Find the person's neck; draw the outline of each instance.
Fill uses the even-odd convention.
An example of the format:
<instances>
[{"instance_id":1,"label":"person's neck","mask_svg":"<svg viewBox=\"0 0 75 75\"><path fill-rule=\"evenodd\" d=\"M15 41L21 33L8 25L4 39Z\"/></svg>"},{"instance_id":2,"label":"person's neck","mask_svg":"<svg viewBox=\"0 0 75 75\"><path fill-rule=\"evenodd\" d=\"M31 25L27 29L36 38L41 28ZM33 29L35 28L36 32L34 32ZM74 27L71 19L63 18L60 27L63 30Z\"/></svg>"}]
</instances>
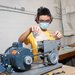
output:
<instances>
[{"instance_id":1,"label":"person's neck","mask_svg":"<svg viewBox=\"0 0 75 75\"><path fill-rule=\"evenodd\" d=\"M41 31L46 32L48 30L46 29L41 29Z\"/></svg>"}]
</instances>

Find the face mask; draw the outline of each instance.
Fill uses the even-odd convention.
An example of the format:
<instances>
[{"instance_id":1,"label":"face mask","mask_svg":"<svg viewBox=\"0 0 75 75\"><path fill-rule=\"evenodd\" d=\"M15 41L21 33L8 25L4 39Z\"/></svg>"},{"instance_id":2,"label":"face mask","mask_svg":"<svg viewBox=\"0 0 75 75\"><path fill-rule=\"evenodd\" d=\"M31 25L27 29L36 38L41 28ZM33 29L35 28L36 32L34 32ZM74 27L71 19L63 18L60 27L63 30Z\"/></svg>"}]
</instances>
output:
<instances>
[{"instance_id":1,"label":"face mask","mask_svg":"<svg viewBox=\"0 0 75 75\"><path fill-rule=\"evenodd\" d=\"M50 24L46 22L43 22L39 23L40 28L43 29L47 29L49 25Z\"/></svg>"}]
</instances>

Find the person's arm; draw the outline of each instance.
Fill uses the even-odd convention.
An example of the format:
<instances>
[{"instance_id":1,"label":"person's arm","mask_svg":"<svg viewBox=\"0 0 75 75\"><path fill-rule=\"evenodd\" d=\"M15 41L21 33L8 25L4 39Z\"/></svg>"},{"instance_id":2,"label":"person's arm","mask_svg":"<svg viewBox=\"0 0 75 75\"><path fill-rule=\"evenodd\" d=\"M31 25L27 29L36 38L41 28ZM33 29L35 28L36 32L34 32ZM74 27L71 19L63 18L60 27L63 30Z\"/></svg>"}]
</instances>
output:
<instances>
[{"instance_id":1,"label":"person's arm","mask_svg":"<svg viewBox=\"0 0 75 75\"><path fill-rule=\"evenodd\" d=\"M35 32L38 33L40 29L40 27L36 25L34 26L32 26L25 32L19 37L18 41L22 43L26 40L28 36L31 32Z\"/></svg>"},{"instance_id":2,"label":"person's arm","mask_svg":"<svg viewBox=\"0 0 75 75\"><path fill-rule=\"evenodd\" d=\"M31 32L31 28L30 28L19 37L18 41L22 43L23 42L27 39L28 36Z\"/></svg>"}]
</instances>

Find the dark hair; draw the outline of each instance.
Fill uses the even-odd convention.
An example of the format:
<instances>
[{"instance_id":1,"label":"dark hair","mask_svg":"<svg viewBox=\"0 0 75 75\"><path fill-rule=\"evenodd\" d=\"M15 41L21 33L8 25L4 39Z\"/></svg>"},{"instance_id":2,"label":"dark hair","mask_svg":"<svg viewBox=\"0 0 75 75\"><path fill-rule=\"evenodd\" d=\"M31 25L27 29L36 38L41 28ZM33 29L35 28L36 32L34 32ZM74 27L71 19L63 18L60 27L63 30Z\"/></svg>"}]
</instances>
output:
<instances>
[{"instance_id":1,"label":"dark hair","mask_svg":"<svg viewBox=\"0 0 75 75\"><path fill-rule=\"evenodd\" d=\"M51 18L50 23L51 23L53 19L53 18L48 8L44 7L40 7L39 9L38 7L37 14L35 20L38 24L39 22L39 16L44 15L46 15L50 16L50 20Z\"/></svg>"}]
</instances>

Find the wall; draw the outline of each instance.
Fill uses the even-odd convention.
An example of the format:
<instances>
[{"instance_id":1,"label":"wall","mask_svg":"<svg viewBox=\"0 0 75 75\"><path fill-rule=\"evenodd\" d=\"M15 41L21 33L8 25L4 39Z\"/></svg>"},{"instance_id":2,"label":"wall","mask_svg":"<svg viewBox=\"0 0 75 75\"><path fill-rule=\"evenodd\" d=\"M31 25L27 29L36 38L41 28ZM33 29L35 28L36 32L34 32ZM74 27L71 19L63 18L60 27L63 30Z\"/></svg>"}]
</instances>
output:
<instances>
[{"instance_id":1,"label":"wall","mask_svg":"<svg viewBox=\"0 0 75 75\"><path fill-rule=\"evenodd\" d=\"M74 0L61 0L61 5L62 19L62 26L63 30L62 28L63 32L63 40L62 41L64 45L75 43L75 25L74 27L75 23L75 6L74 2L75 2ZM61 48L60 54L66 53L71 51L75 50L75 47L71 47L65 46L62 50Z\"/></svg>"},{"instance_id":2,"label":"wall","mask_svg":"<svg viewBox=\"0 0 75 75\"><path fill-rule=\"evenodd\" d=\"M73 9L75 9L75 5L74 3L75 1L73 0L0 0L0 53L3 53L14 41L18 41L19 36L31 26L31 25L35 25L37 23L34 21L37 9L38 8L41 6L43 6L49 8L52 14L54 19L49 28L49 30L54 31L58 30L62 32L63 36L62 41L63 45L64 43L71 43L75 42L74 37L75 39L75 36L69 37L63 37L69 35L74 34L75 30L75 25L74 27L75 21L74 22L75 18L75 13ZM71 40L68 42L68 41L70 38ZM65 50L64 52L69 52ZM4 7L6 6L7 8ZM71 52L71 49L70 50Z\"/></svg>"}]
</instances>

